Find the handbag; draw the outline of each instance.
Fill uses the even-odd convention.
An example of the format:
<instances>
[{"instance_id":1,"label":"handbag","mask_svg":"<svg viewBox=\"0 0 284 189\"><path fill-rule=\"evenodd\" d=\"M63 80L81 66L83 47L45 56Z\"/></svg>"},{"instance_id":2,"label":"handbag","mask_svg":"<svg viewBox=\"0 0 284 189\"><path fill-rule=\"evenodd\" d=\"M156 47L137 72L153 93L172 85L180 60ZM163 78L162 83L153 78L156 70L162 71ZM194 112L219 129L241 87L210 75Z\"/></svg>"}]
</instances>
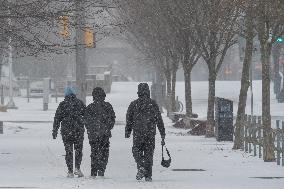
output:
<instances>
[{"instance_id":1,"label":"handbag","mask_svg":"<svg viewBox=\"0 0 284 189\"><path fill-rule=\"evenodd\" d=\"M171 157L168 149L163 145L162 146L162 158L161 165L166 168L170 167L171 161ZM167 154L169 158L168 160L165 160L164 155L164 147L166 150Z\"/></svg>"}]
</instances>

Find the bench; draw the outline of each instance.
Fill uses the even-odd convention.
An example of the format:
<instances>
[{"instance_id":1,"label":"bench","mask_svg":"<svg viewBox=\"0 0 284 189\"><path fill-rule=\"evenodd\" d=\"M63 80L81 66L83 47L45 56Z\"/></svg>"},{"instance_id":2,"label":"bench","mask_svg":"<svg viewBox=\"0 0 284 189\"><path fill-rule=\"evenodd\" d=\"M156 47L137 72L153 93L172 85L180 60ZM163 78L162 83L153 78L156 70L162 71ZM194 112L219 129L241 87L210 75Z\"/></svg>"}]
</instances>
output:
<instances>
[{"instance_id":1,"label":"bench","mask_svg":"<svg viewBox=\"0 0 284 189\"><path fill-rule=\"evenodd\" d=\"M187 117L185 113L177 112L171 112L170 114L169 112L169 117L172 121L174 123L178 122L180 119L185 119L183 118ZM193 118L198 118L198 115L194 113L193 112L192 116L189 117Z\"/></svg>"},{"instance_id":2,"label":"bench","mask_svg":"<svg viewBox=\"0 0 284 189\"><path fill-rule=\"evenodd\" d=\"M192 129L188 132L192 135L200 136L201 135L205 135L206 133L206 127L207 121L205 120L192 119L191 118L190 123Z\"/></svg>"},{"instance_id":3,"label":"bench","mask_svg":"<svg viewBox=\"0 0 284 189\"><path fill-rule=\"evenodd\" d=\"M184 118L179 119L178 121L174 123L173 127L178 128L187 129L191 129L188 133L192 135L198 135L196 136L205 135L206 131L206 120L203 120L195 118L184 117Z\"/></svg>"}]
</instances>

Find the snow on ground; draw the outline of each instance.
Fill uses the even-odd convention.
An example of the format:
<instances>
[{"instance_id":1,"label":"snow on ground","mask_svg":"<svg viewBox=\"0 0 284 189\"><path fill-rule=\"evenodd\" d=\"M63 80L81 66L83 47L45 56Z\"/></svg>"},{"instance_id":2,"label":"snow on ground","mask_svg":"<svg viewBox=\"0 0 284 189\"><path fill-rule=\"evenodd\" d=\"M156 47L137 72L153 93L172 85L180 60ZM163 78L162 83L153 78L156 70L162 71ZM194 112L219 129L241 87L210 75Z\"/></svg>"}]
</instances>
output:
<instances>
[{"instance_id":1,"label":"snow on ground","mask_svg":"<svg viewBox=\"0 0 284 189\"><path fill-rule=\"evenodd\" d=\"M239 151L232 151L232 142L217 142L213 139L207 139L203 137L190 136L184 135L186 131L173 128L170 121L164 117L167 133L166 142L173 158L172 164L169 170L160 166L161 156L160 136L155 137L157 141L154 162L152 183L139 182L135 181L136 168L131 151L132 139L124 139L125 113L130 102L136 98L137 83L114 83L112 93L107 96L107 100L112 103L117 115L117 122L113 132L113 136L111 140L110 157L105 179L90 179L90 148L86 139L84 143L84 153L82 165L82 170L85 174L85 178L78 178L70 179L66 178L66 167L64 157L64 148L60 135L57 140L53 140L51 135L53 115L58 104L53 101L50 105L50 111L42 112L42 99L32 99L29 105L24 98L15 98L19 110L11 110L7 113L0 113L0 120L5 120L11 122L4 122L4 134L0 136L0 188L26 187L31 188L103 188L107 189L160 188L175 188L184 189L192 188L196 189L245 188L249 189L256 188L282 188L284 184L284 179L261 179L252 177L284 177L284 168L273 163L265 163L260 159ZM207 82L193 82L193 109L202 117L206 117L207 97ZM217 82L216 96L224 97L234 100L236 105L238 99L239 87L238 82ZM282 105L272 101L272 115L283 116ZM255 108L259 109L261 94L259 90L260 83L256 81L255 102ZM183 101L183 83L178 83L177 90L179 96ZM175 172L171 169L203 169L204 171ZM41 121L39 122L27 122L29 121ZM89 103L92 98L88 98Z\"/></svg>"},{"instance_id":2,"label":"snow on ground","mask_svg":"<svg viewBox=\"0 0 284 189\"><path fill-rule=\"evenodd\" d=\"M193 112L199 113L199 117L206 118L207 107L208 91L208 82L202 81L200 82L192 82L192 88L193 108ZM240 85L241 85L240 81L216 81L216 97L225 98L234 101L234 115L236 115L237 111L239 97L240 89ZM254 102L253 107L254 111L254 115L261 116L262 100L261 101L262 95L261 91L262 89L261 81L253 81L253 90ZM273 92L273 85L271 85L271 114L273 118L282 117L284 118L284 107L282 103L277 103L276 97ZM184 82L177 82L177 90L176 94L184 104ZM251 94L249 89L248 95L247 106L246 110L247 114L251 114Z\"/></svg>"},{"instance_id":3,"label":"snow on ground","mask_svg":"<svg viewBox=\"0 0 284 189\"><path fill-rule=\"evenodd\" d=\"M51 99L51 103L49 104L50 110L46 111L41 111L43 107L42 103L42 99L31 99L30 103L27 103L27 99L21 98L15 98L16 105L19 106L19 110L11 110L7 113L3 114L0 114L0 120L9 120L30 121L31 119L35 121L53 121L53 116L49 116L53 114L58 104L56 104L54 98ZM132 100L136 98L137 86L136 88L137 83L129 82L123 82L121 83L114 83L111 94L107 94L107 100L114 104L114 108L119 117L118 116L118 120L124 121L125 117L125 112L128 105ZM204 81L198 82L192 82L193 111L198 114L200 118L206 118L207 107L208 89L208 82ZM240 87L240 81L216 81L216 97L220 97L229 99L234 101L234 115L236 115L237 110ZM261 102L261 81L253 81L254 107L254 115L260 116L262 103ZM284 120L284 107L282 103L278 103L274 94L272 90L274 86L271 86L271 111L272 119L283 118ZM179 98L185 105L184 88L184 82L177 82L176 94ZM251 105L250 96L250 92L248 93L247 108L246 110L249 115L250 113L250 103ZM88 96L87 103L91 102L92 98ZM6 102L8 99L6 97ZM59 101L63 99L59 99Z\"/></svg>"}]
</instances>

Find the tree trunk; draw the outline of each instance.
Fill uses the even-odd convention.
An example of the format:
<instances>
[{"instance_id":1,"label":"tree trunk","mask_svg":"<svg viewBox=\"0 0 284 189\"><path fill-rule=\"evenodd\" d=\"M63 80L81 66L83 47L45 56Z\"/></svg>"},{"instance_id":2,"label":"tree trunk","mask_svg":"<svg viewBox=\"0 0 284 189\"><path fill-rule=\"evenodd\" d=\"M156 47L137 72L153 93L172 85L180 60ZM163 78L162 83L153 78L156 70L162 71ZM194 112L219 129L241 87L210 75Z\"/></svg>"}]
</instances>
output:
<instances>
[{"instance_id":1,"label":"tree trunk","mask_svg":"<svg viewBox=\"0 0 284 189\"><path fill-rule=\"evenodd\" d=\"M271 130L271 124L270 103L270 60L271 48L269 48L269 44L266 42L262 43L261 44L261 51L262 71L262 119L264 131L263 136L264 134L264 155L263 157L265 162L268 162L275 161L275 157L273 140Z\"/></svg>"},{"instance_id":2,"label":"tree trunk","mask_svg":"<svg viewBox=\"0 0 284 189\"><path fill-rule=\"evenodd\" d=\"M184 66L184 70L185 86L185 100L186 112L186 116L191 117L192 115L192 101L191 84L191 73L192 69L186 69Z\"/></svg>"},{"instance_id":3,"label":"tree trunk","mask_svg":"<svg viewBox=\"0 0 284 189\"><path fill-rule=\"evenodd\" d=\"M0 82L1 84L2 76L2 70L1 57L0 59ZM0 54L0 56L1 56L1 55Z\"/></svg>"},{"instance_id":4,"label":"tree trunk","mask_svg":"<svg viewBox=\"0 0 284 189\"><path fill-rule=\"evenodd\" d=\"M166 75L166 79L167 91L167 96L169 97L171 93L171 87L172 89L171 84L171 75L168 71L165 75Z\"/></svg>"},{"instance_id":5,"label":"tree trunk","mask_svg":"<svg viewBox=\"0 0 284 189\"><path fill-rule=\"evenodd\" d=\"M171 87L172 89L171 84L171 75L170 71L166 71L165 75L166 77L167 95L166 100L166 104L167 114L168 116L171 110L171 101L170 103L171 99Z\"/></svg>"},{"instance_id":6,"label":"tree trunk","mask_svg":"<svg viewBox=\"0 0 284 189\"><path fill-rule=\"evenodd\" d=\"M214 129L215 123L214 116L214 112L215 94L215 90L216 74L214 70L214 69L210 68L212 69L209 68L209 86L208 103L207 116L206 133L206 137L214 137Z\"/></svg>"},{"instance_id":7,"label":"tree trunk","mask_svg":"<svg viewBox=\"0 0 284 189\"><path fill-rule=\"evenodd\" d=\"M176 100L175 102L176 92L175 94L176 90L176 77L177 69L173 69L172 72L172 79L171 84L172 82L171 86L172 84L171 95L171 110L172 112L176 112L177 111L176 108Z\"/></svg>"},{"instance_id":8,"label":"tree trunk","mask_svg":"<svg viewBox=\"0 0 284 189\"><path fill-rule=\"evenodd\" d=\"M277 44L275 44L272 51L273 59L273 80L274 85L272 86L274 86L273 90L274 88L274 93L277 94L280 92L280 83L281 85L280 79L281 81L279 74L279 69L280 65L279 67L280 53L281 45Z\"/></svg>"},{"instance_id":9,"label":"tree trunk","mask_svg":"<svg viewBox=\"0 0 284 189\"><path fill-rule=\"evenodd\" d=\"M3 66L2 62L4 58L4 54L2 53L4 53L2 49L0 49L0 82L2 78L2 66Z\"/></svg>"},{"instance_id":10,"label":"tree trunk","mask_svg":"<svg viewBox=\"0 0 284 189\"><path fill-rule=\"evenodd\" d=\"M3 89L2 80L2 57L1 59L2 56L0 52L0 104L3 105L4 105L4 94L2 93L4 93Z\"/></svg>"},{"instance_id":11,"label":"tree trunk","mask_svg":"<svg viewBox=\"0 0 284 189\"><path fill-rule=\"evenodd\" d=\"M156 85L155 95L156 97L156 101L159 106L160 112L163 113L163 108L162 108L164 103L165 97L163 93L163 79L164 81L163 77L162 68L159 66L154 67L156 68L156 75L155 79Z\"/></svg>"},{"instance_id":12,"label":"tree trunk","mask_svg":"<svg viewBox=\"0 0 284 189\"><path fill-rule=\"evenodd\" d=\"M253 37L254 39L253 32L252 17L247 17L248 20L246 26L247 24L247 33L246 42L245 57L244 59L242 73L241 86L239 98L238 108L236 121L235 128L235 137L233 149L242 149L243 147L243 143L241 133L241 129L243 124L244 124L242 119L243 119L245 112L247 97L247 92L250 85L249 76L250 66L252 66L252 62L253 44Z\"/></svg>"}]
</instances>

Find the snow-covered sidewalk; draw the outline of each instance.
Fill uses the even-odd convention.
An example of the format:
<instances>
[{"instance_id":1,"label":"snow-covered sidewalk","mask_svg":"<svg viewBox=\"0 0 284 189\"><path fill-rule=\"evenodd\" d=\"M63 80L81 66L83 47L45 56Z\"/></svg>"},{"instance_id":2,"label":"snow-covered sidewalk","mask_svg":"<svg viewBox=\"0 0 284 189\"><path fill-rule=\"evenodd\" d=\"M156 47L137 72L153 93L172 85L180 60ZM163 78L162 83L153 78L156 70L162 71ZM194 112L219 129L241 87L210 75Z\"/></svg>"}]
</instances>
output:
<instances>
[{"instance_id":1,"label":"snow-covered sidewalk","mask_svg":"<svg viewBox=\"0 0 284 189\"><path fill-rule=\"evenodd\" d=\"M132 139L124 139L124 124L126 109L132 99L136 98L136 83L116 83L113 88L113 93L108 95L108 99L113 105L117 115L117 123L113 131L113 136L111 140L110 157L105 179L93 179L89 178L90 172L90 147L85 135L84 152L82 167L85 177L70 179L66 178L66 167L64 158L65 150L60 136L57 140L53 140L51 135L53 114L58 104L51 102L49 111L45 112L41 111L42 105L40 99L33 99L31 103L27 104L24 99L16 98L16 102L20 109L0 114L0 119L14 121L47 121L41 123L24 122L20 123L4 122L4 134L0 136L0 188L14 188L18 187L37 188L94 188L115 189L154 188L185 189L192 188L197 189L201 188L220 189L234 188L239 189L252 189L283 188L284 184L284 179L262 179L253 177L284 177L284 168L273 163L265 163L260 159L240 151L232 151L232 142L218 142L214 139L208 139L201 137L183 135L186 131L173 128L169 120L165 118L166 128L167 133L166 142L172 156L172 166L167 169L160 166L161 156L160 136L157 135L156 151L155 151L153 171L153 183L138 182L135 180L136 168L134 160L131 153ZM202 169L205 171L173 171L173 169ZM200 104L200 109L206 109L206 106Z\"/></svg>"},{"instance_id":2,"label":"snow-covered sidewalk","mask_svg":"<svg viewBox=\"0 0 284 189\"><path fill-rule=\"evenodd\" d=\"M161 156L160 137L157 136L157 143L155 154L153 172L153 183L138 182L135 180L136 168L131 152L131 140L124 139L124 126L118 125L115 127L111 141L111 149L108 167L106 174L106 179L94 179L89 178L90 172L90 148L86 139L84 145L84 154L82 166L82 170L85 174L85 178L78 178L70 179L66 178L66 167L64 159L64 149L60 137L56 140L52 140L51 133L51 124L42 123L40 124L25 124L5 123L5 134L0 136L0 187L25 187L48 188L103 188L107 189L157 188L214 188L218 189L223 188L282 188L284 183L284 179L265 180L251 177L284 177L284 168L273 163L265 163L261 160L239 151L231 151L232 143L223 142L219 143L212 139L207 139L203 137L183 136L180 131L172 128L167 128L167 136L166 141L171 152L173 160L171 167L167 169L160 166ZM171 169L202 169L206 171L186 172L175 172Z\"/></svg>"}]
</instances>

